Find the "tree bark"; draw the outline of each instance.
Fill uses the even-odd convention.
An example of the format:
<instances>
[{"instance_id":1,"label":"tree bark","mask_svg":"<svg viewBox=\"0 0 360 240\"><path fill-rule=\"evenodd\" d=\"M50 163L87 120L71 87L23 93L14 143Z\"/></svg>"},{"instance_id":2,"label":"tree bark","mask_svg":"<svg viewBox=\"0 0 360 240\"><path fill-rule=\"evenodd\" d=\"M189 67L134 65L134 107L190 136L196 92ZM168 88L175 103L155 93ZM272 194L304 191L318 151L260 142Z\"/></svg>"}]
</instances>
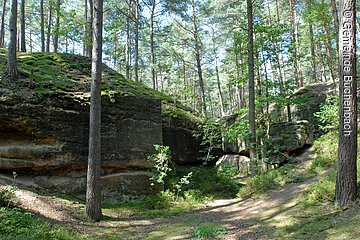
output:
<instances>
[{"instance_id":1,"label":"tree bark","mask_svg":"<svg viewBox=\"0 0 360 240\"><path fill-rule=\"evenodd\" d=\"M45 25L44 8L44 0L41 0L40 3L40 19L41 17L40 24L41 40L41 52L45 52Z\"/></svg>"},{"instance_id":2,"label":"tree bark","mask_svg":"<svg viewBox=\"0 0 360 240\"><path fill-rule=\"evenodd\" d=\"M49 52L50 50L50 44L51 34L52 18L52 7L50 1L49 4L49 11L48 24L47 33L46 48L46 52Z\"/></svg>"},{"instance_id":3,"label":"tree bark","mask_svg":"<svg viewBox=\"0 0 360 240\"><path fill-rule=\"evenodd\" d=\"M134 77L136 82L140 81L139 77L139 73L138 69L139 63L139 0L135 0L135 55L134 72Z\"/></svg>"},{"instance_id":4,"label":"tree bark","mask_svg":"<svg viewBox=\"0 0 360 240\"><path fill-rule=\"evenodd\" d=\"M11 11L10 21L9 25L10 31L10 40L8 50L8 60L7 67L5 71L5 76L10 79L12 80L16 80L18 76L17 63L16 55L17 35L17 0L12 0Z\"/></svg>"},{"instance_id":5,"label":"tree bark","mask_svg":"<svg viewBox=\"0 0 360 240\"><path fill-rule=\"evenodd\" d=\"M337 9L336 5L336 1L335 0L331 0L332 11L333 15L334 25L336 37L336 43L337 53L339 53L339 21Z\"/></svg>"},{"instance_id":6,"label":"tree bark","mask_svg":"<svg viewBox=\"0 0 360 240\"><path fill-rule=\"evenodd\" d=\"M57 0L56 11L56 20L55 27L54 40L54 52L58 52L59 40L60 24L60 14L61 4L61 0Z\"/></svg>"},{"instance_id":7,"label":"tree bark","mask_svg":"<svg viewBox=\"0 0 360 240\"><path fill-rule=\"evenodd\" d=\"M89 148L87 180L86 203L86 213L89 218L95 221L99 221L102 215L101 210L100 172L101 170L101 91L102 57L102 42L103 8L103 0L95 0L94 3L93 39L92 50L92 74L91 91L90 114Z\"/></svg>"},{"instance_id":8,"label":"tree bark","mask_svg":"<svg viewBox=\"0 0 360 240\"><path fill-rule=\"evenodd\" d=\"M6 5L6 1L8 0L3 0L2 13L1 21L0 34L0 47L4 47L5 43L4 41L5 35L5 21Z\"/></svg>"},{"instance_id":9,"label":"tree bark","mask_svg":"<svg viewBox=\"0 0 360 240\"><path fill-rule=\"evenodd\" d=\"M131 9L131 5L132 1L130 0L128 4L127 14L126 23L126 41L125 52L126 70L126 78L130 80L130 70L131 60L130 62L131 50L130 33L130 21Z\"/></svg>"},{"instance_id":10,"label":"tree bark","mask_svg":"<svg viewBox=\"0 0 360 240\"><path fill-rule=\"evenodd\" d=\"M356 52L355 19L356 15L355 0L342 0L340 4L341 28L339 37L340 41L340 50L339 54L340 58L340 111L339 134L338 157L338 165L336 181L336 194L335 199L337 205L342 206L348 205L355 201L357 196L357 168L356 164L357 158L357 105L356 56Z\"/></svg>"},{"instance_id":11,"label":"tree bark","mask_svg":"<svg viewBox=\"0 0 360 240\"><path fill-rule=\"evenodd\" d=\"M22 52L26 52L26 44L25 27L26 29L25 22L25 0L21 0L21 7L20 24L21 22L20 30L21 38L20 36L21 42L20 51Z\"/></svg>"},{"instance_id":12,"label":"tree bark","mask_svg":"<svg viewBox=\"0 0 360 240\"><path fill-rule=\"evenodd\" d=\"M256 167L255 169L256 163L256 136L255 113L255 94L254 71L254 60L253 25L253 11L252 0L247 0L247 5L248 35L248 60L249 82L249 112L250 134L250 160L252 163L252 174L256 174Z\"/></svg>"},{"instance_id":13,"label":"tree bark","mask_svg":"<svg viewBox=\"0 0 360 240\"><path fill-rule=\"evenodd\" d=\"M195 54L197 70L199 82L200 89L201 109L203 115L206 115L207 108L206 104L205 89L202 71L201 61L200 44L200 40L198 34L197 22L196 18L195 7L195 2L196 1L192 0L192 14L193 34L195 46Z\"/></svg>"},{"instance_id":14,"label":"tree bark","mask_svg":"<svg viewBox=\"0 0 360 240\"><path fill-rule=\"evenodd\" d=\"M154 33L154 23L155 15L156 3L157 5L156 0L152 0L152 4L150 22L150 39L151 57L151 73L152 77L153 89L156 89L156 81L155 62L155 58Z\"/></svg>"},{"instance_id":15,"label":"tree bark","mask_svg":"<svg viewBox=\"0 0 360 240\"><path fill-rule=\"evenodd\" d=\"M317 70L316 61L315 48L314 35L313 31L313 27L312 23L309 24L310 42L311 54L312 72L312 77L313 83L317 82Z\"/></svg>"}]
</instances>

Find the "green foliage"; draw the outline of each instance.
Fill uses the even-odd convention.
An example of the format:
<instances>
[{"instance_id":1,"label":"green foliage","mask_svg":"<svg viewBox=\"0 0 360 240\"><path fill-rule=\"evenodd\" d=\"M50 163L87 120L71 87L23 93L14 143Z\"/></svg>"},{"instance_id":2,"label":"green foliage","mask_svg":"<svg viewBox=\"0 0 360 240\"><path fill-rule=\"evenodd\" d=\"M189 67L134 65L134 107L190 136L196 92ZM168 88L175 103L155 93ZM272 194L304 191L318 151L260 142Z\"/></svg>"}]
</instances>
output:
<instances>
[{"instance_id":1,"label":"green foliage","mask_svg":"<svg viewBox=\"0 0 360 240\"><path fill-rule=\"evenodd\" d=\"M325 103L320 104L320 111L315 113L314 116L319 119L320 123L321 121L320 129L326 131L335 130L338 128L339 120L339 96L335 95L329 95L326 100Z\"/></svg>"},{"instance_id":2,"label":"green foliage","mask_svg":"<svg viewBox=\"0 0 360 240\"><path fill-rule=\"evenodd\" d=\"M221 237L222 236L226 234L226 230L221 226L217 224L211 223L207 223L209 224L204 224L197 227L192 235L192 239L220 239Z\"/></svg>"},{"instance_id":3,"label":"green foliage","mask_svg":"<svg viewBox=\"0 0 360 240\"><path fill-rule=\"evenodd\" d=\"M300 182L304 181L304 176L296 172L296 165L292 164L287 164L277 169L273 169L255 176L246 180L244 187L240 189L239 196L241 197L245 197L251 194L259 194L264 193L271 189L275 189L286 184L291 183Z\"/></svg>"},{"instance_id":4,"label":"green foliage","mask_svg":"<svg viewBox=\"0 0 360 240\"><path fill-rule=\"evenodd\" d=\"M212 120L209 119L199 126L201 130L201 135L200 133L201 141L201 146L203 146L203 148L201 151L204 155L201 159L204 163L205 164L214 160L215 158L214 154L214 150L219 149L220 149L222 144L221 131L221 125Z\"/></svg>"},{"instance_id":5,"label":"green foliage","mask_svg":"<svg viewBox=\"0 0 360 240\"><path fill-rule=\"evenodd\" d=\"M226 168L222 167L220 168L207 166L195 167L179 167L171 175L169 183L167 188L172 190L181 177L186 175L192 171L192 175L191 182L187 185L183 187L183 191L193 191L197 192L199 198L231 198L235 197L242 185L240 184L238 180L234 179L234 176L238 174L233 168Z\"/></svg>"},{"instance_id":6,"label":"green foliage","mask_svg":"<svg viewBox=\"0 0 360 240\"><path fill-rule=\"evenodd\" d=\"M158 184L162 184L166 183L164 181L170 171L172 170L170 165L171 163L171 152L169 146L155 145L154 146L156 153L155 153L148 157L148 159L153 165L152 169L154 174L151 178L152 184L153 185L157 183Z\"/></svg>"},{"instance_id":7,"label":"green foliage","mask_svg":"<svg viewBox=\"0 0 360 240\"><path fill-rule=\"evenodd\" d=\"M16 197L15 192L17 189L17 187L15 186L9 185L2 188L0 188L0 207L4 207L8 208L11 205L15 205L18 203L18 199Z\"/></svg>"},{"instance_id":8,"label":"green foliage","mask_svg":"<svg viewBox=\"0 0 360 240\"><path fill-rule=\"evenodd\" d=\"M32 215L31 213L24 212L18 208L10 209L0 208L0 235L2 240L24 240L22 239L31 240L46 240L50 239L55 240L69 240L84 239L75 233L62 228L54 227Z\"/></svg>"}]
</instances>

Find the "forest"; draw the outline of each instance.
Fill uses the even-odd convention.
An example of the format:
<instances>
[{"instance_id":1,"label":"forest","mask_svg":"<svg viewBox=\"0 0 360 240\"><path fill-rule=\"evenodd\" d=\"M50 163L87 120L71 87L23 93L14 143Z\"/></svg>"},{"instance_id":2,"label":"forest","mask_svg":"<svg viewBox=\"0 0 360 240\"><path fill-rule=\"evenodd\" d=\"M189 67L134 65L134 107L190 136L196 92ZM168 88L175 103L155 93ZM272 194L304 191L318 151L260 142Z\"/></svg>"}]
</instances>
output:
<instances>
[{"instance_id":1,"label":"forest","mask_svg":"<svg viewBox=\"0 0 360 240\"><path fill-rule=\"evenodd\" d=\"M357 49L360 45L360 21L355 0L248 0L244 1L222 0L82 0L3 0L0 15L0 230L0 239L327 239L357 239L360 233L356 223L360 217L359 184L357 75L359 71Z\"/></svg>"}]
</instances>

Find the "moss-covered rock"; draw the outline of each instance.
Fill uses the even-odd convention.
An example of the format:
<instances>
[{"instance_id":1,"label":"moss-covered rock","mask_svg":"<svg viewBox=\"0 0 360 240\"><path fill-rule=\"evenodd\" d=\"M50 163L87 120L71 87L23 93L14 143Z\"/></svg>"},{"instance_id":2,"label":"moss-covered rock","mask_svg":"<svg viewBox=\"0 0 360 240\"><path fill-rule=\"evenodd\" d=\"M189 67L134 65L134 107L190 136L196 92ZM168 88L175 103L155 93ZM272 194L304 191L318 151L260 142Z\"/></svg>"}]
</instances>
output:
<instances>
[{"instance_id":1,"label":"moss-covered rock","mask_svg":"<svg viewBox=\"0 0 360 240\"><path fill-rule=\"evenodd\" d=\"M18 57L19 79L12 82L4 78L0 78L0 170L16 171L22 174L34 174L40 176L51 175L61 177L82 178L86 175L88 146L90 85L91 77L91 59L85 57L58 53L21 53ZM196 151L197 139L193 137L192 132L197 130L197 123L202 121L179 103L175 105L170 97L147 87L140 83L133 82L126 79L120 74L104 65L103 70L102 93L102 174L105 178L109 175L124 176L133 176L125 173L136 171L147 171L150 166L146 158L154 152L154 144L170 145L175 160L179 159L183 162L192 161ZM109 191L130 188L137 184L145 189L149 186L149 181L143 181L145 177L139 178L139 182L135 183L136 177L128 180L121 176L121 188L109 188ZM191 141L192 148L183 150L184 145L175 144L169 136L183 136L181 142ZM6 64L5 51L0 48L0 67L4 68ZM125 190L119 193L129 194Z\"/></svg>"}]
</instances>

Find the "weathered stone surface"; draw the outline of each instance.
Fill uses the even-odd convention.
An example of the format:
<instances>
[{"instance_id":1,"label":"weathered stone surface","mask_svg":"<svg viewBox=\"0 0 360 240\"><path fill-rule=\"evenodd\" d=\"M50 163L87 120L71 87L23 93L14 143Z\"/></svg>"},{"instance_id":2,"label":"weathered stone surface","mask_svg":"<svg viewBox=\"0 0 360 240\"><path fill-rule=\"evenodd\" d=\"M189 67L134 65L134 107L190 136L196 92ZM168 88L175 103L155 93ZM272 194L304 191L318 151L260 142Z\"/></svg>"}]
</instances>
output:
<instances>
[{"instance_id":1,"label":"weathered stone surface","mask_svg":"<svg viewBox=\"0 0 360 240\"><path fill-rule=\"evenodd\" d=\"M307 145L312 145L313 141L313 131L312 127L308 121L304 120L303 121L285 122L277 123L270 125L270 132L271 140L265 145L265 149L268 154L267 156L267 162L271 164L279 164L284 162L288 160L289 155L293 152L302 148Z\"/></svg>"},{"instance_id":2,"label":"weathered stone surface","mask_svg":"<svg viewBox=\"0 0 360 240\"><path fill-rule=\"evenodd\" d=\"M247 176L250 172L250 160L248 157L236 154L229 154L222 156L216 163L216 165L224 164L225 165L233 166L237 168L241 176Z\"/></svg>"},{"instance_id":3,"label":"weathered stone surface","mask_svg":"<svg viewBox=\"0 0 360 240\"><path fill-rule=\"evenodd\" d=\"M167 105L163 106L163 114L162 112L163 119L162 128L163 140L163 144L170 147L171 152L172 156L172 161L178 164L196 164L200 163L199 158L201 155L201 144L199 124L202 121L194 116L187 116L189 112L179 108L174 109L174 108Z\"/></svg>"},{"instance_id":4,"label":"weathered stone surface","mask_svg":"<svg viewBox=\"0 0 360 240\"><path fill-rule=\"evenodd\" d=\"M325 103L327 96L335 93L333 82L322 82L309 85L299 89L290 98L296 103L291 105L291 115L292 121L306 120L310 123L314 130L314 134L318 136L321 132L318 126L319 126L320 122L314 115L314 113L318 112L322 103ZM283 121L287 121L287 112L285 108L280 111L276 111L275 107L273 104L271 107L271 112L272 118L279 122Z\"/></svg>"},{"instance_id":5,"label":"weathered stone surface","mask_svg":"<svg viewBox=\"0 0 360 240\"><path fill-rule=\"evenodd\" d=\"M0 101L0 130L1 134L0 141L0 169L27 170L38 172L49 172L60 175L64 175L74 170L86 169L87 163L88 144L89 106L86 101L58 96L53 96L42 101L29 103L23 103L22 99L17 99L15 94L13 99L9 97L5 100ZM102 96L102 168L104 173L110 173L120 169L133 168L143 169L148 167L147 156L154 152L153 144L162 144L162 132L161 101L154 99L143 99L132 96L121 96L115 95L111 99L107 96Z\"/></svg>"},{"instance_id":6,"label":"weathered stone surface","mask_svg":"<svg viewBox=\"0 0 360 240\"><path fill-rule=\"evenodd\" d=\"M105 175L101 177L101 193L104 203L115 203L122 200L135 197L137 196L146 195L162 190L162 186L160 185L151 186L150 180L152 173L145 171L132 171L130 172L121 172L114 174ZM12 175L0 174L0 181L5 181L9 184L14 184L18 186L22 186L41 190L45 190L50 193L61 193L79 198L85 200L86 186L86 176L81 177L49 176L42 175L38 176L28 176L19 174L15 179Z\"/></svg>"},{"instance_id":7,"label":"weathered stone surface","mask_svg":"<svg viewBox=\"0 0 360 240\"><path fill-rule=\"evenodd\" d=\"M234 140L229 140L223 133L222 136L222 147L224 152L227 153L238 153L244 155L248 155L249 153L249 149L246 144L248 144L246 140L241 138L237 138ZM225 124L225 131L226 131L231 128L231 126L235 124L236 122L243 121L248 116L239 116L238 114L234 114L232 115L226 116L222 118Z\"/></svg>"}]
</instances>

